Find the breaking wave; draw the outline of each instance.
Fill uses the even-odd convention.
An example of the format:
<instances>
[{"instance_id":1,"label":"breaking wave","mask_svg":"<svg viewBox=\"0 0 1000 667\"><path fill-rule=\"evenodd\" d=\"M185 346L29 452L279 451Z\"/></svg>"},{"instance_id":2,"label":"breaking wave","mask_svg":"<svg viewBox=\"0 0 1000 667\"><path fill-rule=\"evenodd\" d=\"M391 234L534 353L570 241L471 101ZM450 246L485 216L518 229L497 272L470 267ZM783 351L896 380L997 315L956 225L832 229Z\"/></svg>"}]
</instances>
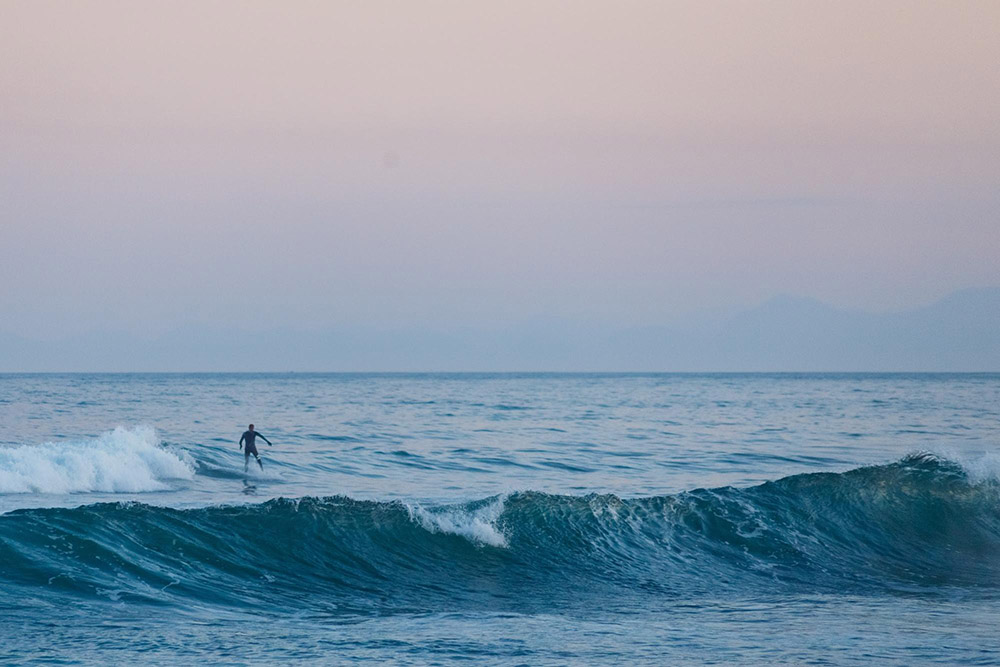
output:
<instances>
[{"instance_id":1,"label":"breaking wave","mask_svg":"<svg viewBox=\"0 0 1000 667\"><path fill-rule=\"evenodd\" d=\"M137 503L106 503L79 507L19 510L0 516L0 594L88 598L110 598L121 603L169 605L190 603L363 615L470 607L494 610L545 611L579 604L586 607L626 605L637 596L675 597L778 594L934 594L947 591L1000 596L1000 488L995 478L973 478L955 462L918 454L892 464L844 472L796 475L750 488L699 489L674 495L623 500L613 495L566 496L524 492L439 508L335 497L273 500L257 505L172 509ZM115 477L111 466L92 477L76 472L54 474L53 488L151 487L164 475L191 474L183 461L155 448L147 432L117 432L94 443L93 451L119 451L142 460L149 474L143 480ZM76 468L58 462L65 452L54 446L19 456L50 461L57 472Z\"/></svg>"},{"instance_id":2,"label":"breaking wave","mask_svg":"<svg viewBox=\"0 0 1000 667\"><path fill-rule=\"evenodd\" d=\"M173 479L191 479L194 474L194 465L184 453L171 451L161 446L154 430L141 425L133 429L121 427L90 440L0 448L0 494L49 493L56 494L98 492L126 493L157 491L169 488L165 481Z\"/></svg>"}]
</instances>

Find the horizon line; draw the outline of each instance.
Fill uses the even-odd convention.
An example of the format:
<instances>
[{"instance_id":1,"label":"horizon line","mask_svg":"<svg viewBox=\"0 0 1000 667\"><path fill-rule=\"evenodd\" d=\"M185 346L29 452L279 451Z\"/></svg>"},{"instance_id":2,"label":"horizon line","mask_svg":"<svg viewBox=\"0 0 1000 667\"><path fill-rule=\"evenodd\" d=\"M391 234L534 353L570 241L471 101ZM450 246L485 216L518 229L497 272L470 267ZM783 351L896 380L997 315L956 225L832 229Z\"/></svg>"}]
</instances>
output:
<instances>
[{"instance_id":1,"label":"horizon line","mask_svg":"<svg viewBox=\"0 0 1000 667\"><path fill-rule=\"evenodd\" d=\"M500 371L478 370L446 371L442 370L396 371L303 371L299 370L225 371L188 370L156 371L131 370L127 371L10 371L0 370L0 376L51 375L260 375L284 376L289 375L361 376L464 375L554 376L573 375L608 376L700 376L713 375L722 376L745 375L825 375L829 376L888 375L932 376L955 375L1000 375L1000 370L966 371L936 371L902 370L884 371L862 370L842 371L802 370L746 371L735 370L715 371L644 371L614 370L590 371L586 370L554 371L504 370Z\"/></svg>"}]
</instances>

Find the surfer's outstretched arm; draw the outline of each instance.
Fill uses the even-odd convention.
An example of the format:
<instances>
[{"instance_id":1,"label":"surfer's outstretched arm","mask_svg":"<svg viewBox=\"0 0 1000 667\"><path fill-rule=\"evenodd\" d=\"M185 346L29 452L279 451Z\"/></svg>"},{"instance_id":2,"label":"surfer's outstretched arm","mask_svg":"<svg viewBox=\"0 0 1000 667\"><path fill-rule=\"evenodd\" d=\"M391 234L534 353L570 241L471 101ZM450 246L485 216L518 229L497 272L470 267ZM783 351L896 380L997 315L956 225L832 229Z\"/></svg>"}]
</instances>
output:
<instances>
[{"instance_id":1,"label":"surfer's outstretched arm","mask_svg":"<svg viewBox=\"0 0 1000 667\"><path fill-rule=\"evenodd\" d=\"M258 432L257 435L262 439L270 446L272 446L272 443L264 436Z\"/></svg>"},{"instance_id":2,"label":"surfer's outstretched arm","mask_svg":"<svg viewBox=\"0 0 1000 667\"><path fill-rule=\"evenodd\" d=\"M239 447L242 451L244 441L246 436L243 434L239 442Z\"/></svg>"}]
</instances>

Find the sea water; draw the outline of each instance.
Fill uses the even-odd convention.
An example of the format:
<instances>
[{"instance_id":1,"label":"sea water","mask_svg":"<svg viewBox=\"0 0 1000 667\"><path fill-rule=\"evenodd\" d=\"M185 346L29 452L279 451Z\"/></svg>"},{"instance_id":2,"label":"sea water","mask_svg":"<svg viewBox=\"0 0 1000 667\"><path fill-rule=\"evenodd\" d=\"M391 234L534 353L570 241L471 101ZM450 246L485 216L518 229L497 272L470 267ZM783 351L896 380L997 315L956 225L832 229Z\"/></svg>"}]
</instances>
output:
<instances>
[{"instance_id":1,"label":"sea water","mask_svg":"<svg viewBox=\"0 0 1000 667\"><path fill-rule=\"evenodd\" d=\"M0 375L0 660L11 663L328 664L360 662L407 664L986 664L1000 661L1000 375L459 375L159 374L155 375ZM237 440L251 421L274 445L257 442L265 467L245 466Z\"/></svg>"}]
</instances>

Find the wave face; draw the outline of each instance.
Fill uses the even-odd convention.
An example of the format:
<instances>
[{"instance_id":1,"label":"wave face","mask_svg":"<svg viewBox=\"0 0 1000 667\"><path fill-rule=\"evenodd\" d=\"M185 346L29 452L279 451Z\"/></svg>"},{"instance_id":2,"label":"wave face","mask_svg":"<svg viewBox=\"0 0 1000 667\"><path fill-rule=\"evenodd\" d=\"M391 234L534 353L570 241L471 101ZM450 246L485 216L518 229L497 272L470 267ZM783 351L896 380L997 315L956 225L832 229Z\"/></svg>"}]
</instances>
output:
<instances>
[{"instance_id":1,"label":"wave face","mask_svg":"<svg viewBox=\"0 0 1000 667\"><path fill-rule=\"evenodd\" d=\"M1000 490L995 480L973 481L958 464L928 456L914 456L889 465L845 472L797 475L744 490L731 487L628 500L609 495L576 497L526 492L454 506L426 508L337 497L274 500L258 505L178 510L133 503L104 503L75 508L18 510L0 517L0 561L4 564L0 597L33 588L32 595L101 598L160 605L206 603L242 609L262 607L363 614L470 607L527 611L570 605L624 605L632 597L788 593L922 593L961 590L991 597L1000 592Z\"/></svg>"},{"instance_id":2,"label":"wave face","mask_svg":"<svg viewBox=\"0 0 1000 667\"><path fill-rule=\"evenodd\" d=\"M155 432L152 428L141 426L133 429L120 427L91 440L0 448L0 494L37 493L59 494L93 492L127 493L167 490L166 480L193 478L194 468L184 455L172 452L160 446Z\"/></svg>"}]
</instances>

